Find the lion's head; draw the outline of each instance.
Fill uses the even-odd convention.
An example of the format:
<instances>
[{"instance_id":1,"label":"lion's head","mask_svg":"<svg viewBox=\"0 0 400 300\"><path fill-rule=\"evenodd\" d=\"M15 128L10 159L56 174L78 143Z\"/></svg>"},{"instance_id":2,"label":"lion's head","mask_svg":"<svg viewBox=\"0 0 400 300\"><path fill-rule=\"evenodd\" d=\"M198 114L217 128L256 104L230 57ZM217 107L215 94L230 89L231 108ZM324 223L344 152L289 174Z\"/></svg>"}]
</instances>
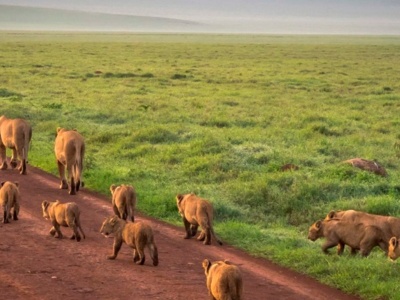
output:
<instances>
[{"instance_id":1,"label":"lion's head","mask_svg":"<svg viewBox=\"0 0 400 300\"><path fill-rule=\"evenodd\" d=\"M100 231L100 233L107 237L111 234L115 233L119 226L119 220L118 216L114 215L116 216L107 217L102 224Z\"/></svg>"},{"instance_id":2,"label":"lion's head","mask_svg":"<svg viewBox=\"0 0 400 300\"><path fill-rule=\"evenodd\" d=\"M44 200L41 205L42 209L43 216L46 220L50 219L49 213L48 212L48 208L50 204L48 201Z\"/></svg>"},{"instance_id":3,"label":"lion's head","mask_svg":"<svg viewBox=\"0 0 400 300\"><path fill-rule=\"evenodd\" d=\"M310 226L308 235L308 239L309 239L312 241L314 241L321 237L322 227L322 221L320 220Z\"/></svg>"}]
</instances>

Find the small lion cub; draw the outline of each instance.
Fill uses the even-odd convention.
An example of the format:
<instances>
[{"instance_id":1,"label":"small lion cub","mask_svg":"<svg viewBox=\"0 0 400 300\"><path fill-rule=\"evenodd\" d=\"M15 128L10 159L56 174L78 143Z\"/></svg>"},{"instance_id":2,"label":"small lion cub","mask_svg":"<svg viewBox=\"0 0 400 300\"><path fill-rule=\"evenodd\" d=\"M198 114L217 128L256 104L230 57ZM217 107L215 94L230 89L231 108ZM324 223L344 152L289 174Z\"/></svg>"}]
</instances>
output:
<instances>
[{"instance_id":1,"label":"small lion cub","mask_svg":"<svg viewBox=\"0 0 400 300\"><path fill-rule=\"evenodd\" d=\"M106 218L101 227L100 233L107 237L111 234L114 236L113 253L111 256L107 256L107 259L112 260L116 258L123 242L125 242L129 247L133 248L133 260L136 264L143 265L145 261L144 247L148 247L154 266L158 266L158 252L157 247L154 241L154 235L151 226L143 222L129 223L115 215Z\"/></svg>"},{"instance_id":2,"label":"small lion cub","mask_svg":"<svg viewBox=\"0 0 400 300\"><path fill-rule=\"evenodd\" d=\"M18 216L20 207L19 204L20 200L19 183L17 182L6 181L1 183L0 192L0 205L3 209L3 223L9 223L9 219L12 217L13 220L18 220ZM11 209L13 209L13 213L11 215Z\"/></svg>"},{"instance_id":3,"label":"small lion cub","mask_svg":"<svg viewBox=\"0 0 400 300\"><path fill-rule=\"evenodd\" d=\"M53 226L50 231L51 235L57 238L63 238L63 234L61 233L60 226L69 227L73 230L73 234L70 239L75 239L79 242L81 240L81 236L78 230L79 229L84 239L85 235L82 229L80 222L80 211L78 206L75 202L61 203L58 199L54 202L49 202L45 200L42 203L42 210L44 218L50 220Z\"/></svg>"},{"instance_id":4,"label":"small lion cub","mask_svg":"<svg viewBox=\"0 0 400 300\"><path fill-rule=\"evenodd\" d=\"M208 259L204 259L202 263L205 272L206 278L206 282L207 288L212 299L221 300L226 299L230 299L241 300L243 291L243 284L241 272L239 268L228 261L227 260L221 261L212 262Z\"/></svg>"},{"instance_id":5,"label":"small lion cub","mask_svg":"<svg viewBox=\"0 0 400 300\"><path fill-rule=\"evenodd\" d=\"M112 184L110 187L110 191L112 195L112 204L113 210L116 215L122 219L126 220L128 219L134 222L134 214L136 206L137 199L135 190L133 186L123 184L119 186Z\"/></svg>"}]
</instances>

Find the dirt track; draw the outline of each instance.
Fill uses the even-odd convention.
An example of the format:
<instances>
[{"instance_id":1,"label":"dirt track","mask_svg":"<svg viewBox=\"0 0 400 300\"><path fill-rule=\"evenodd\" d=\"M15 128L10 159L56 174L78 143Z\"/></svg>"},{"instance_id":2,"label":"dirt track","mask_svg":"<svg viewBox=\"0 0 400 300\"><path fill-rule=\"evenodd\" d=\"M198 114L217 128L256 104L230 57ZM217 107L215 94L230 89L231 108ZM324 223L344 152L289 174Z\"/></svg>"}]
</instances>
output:
<instances>
[{"instance_id":1,"label":"dirt track","mask_svg":"<svg viewBox=\"0 0 400 300\"><path fill-rule=\"evenodd\" d=\"M15 170L0 171L0 182L6 180L19 181L22 199L21 204L20 220L6 224L0 223L0 290L2 299L82 299L173 299L192 300L209 299L201 263L204 258L215 260L228 259L241 267L244 279L244 299L250 300L263 299L330 299L358 299L321 284L307 277L278 266L266 260L254 258L228 245L220 246L216 245L206 246L195 240L183 240L183 228L178 228L138 214L137 219L149 222L154 228L160 263L158 267L154 267L147 252L147 260L144 266L138 266L133 263L131 250L124 244L116 260L112 261L106 259L106 255L111 254L113 238L106 239L97 231L105 217L112 214L110 199L84 189L75 196L69 196L66 190L58 190L59 180L55 177L33 167L28 167L28 175L22 176ZM53 201L57 199L64 202L73 201L80 205L82 226L87 238L79 243L65 238L61 240L49 236L50 223L41 216L41 200ZM61 228L62 232L69 237L71 233L69 228Z\"/></svg>"}]
</instances>

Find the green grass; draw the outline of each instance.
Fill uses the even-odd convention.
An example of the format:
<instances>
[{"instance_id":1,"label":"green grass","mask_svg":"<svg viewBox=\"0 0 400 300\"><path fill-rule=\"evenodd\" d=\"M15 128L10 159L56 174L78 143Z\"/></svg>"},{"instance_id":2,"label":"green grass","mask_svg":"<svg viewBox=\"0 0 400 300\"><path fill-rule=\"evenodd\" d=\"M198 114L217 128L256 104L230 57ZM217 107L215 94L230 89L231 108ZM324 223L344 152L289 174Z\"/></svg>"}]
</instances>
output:
<instances>
[{"instance_id":1,"label":"green grass","mask_svg":"<svg viewBox=\"0 0 400 300\"><path fill-rule=\"evenodd\" d=\"M2 112L9 117L27 118L33 124L33 141L29 159L30 163L54 174L56 169L53 147L55 131L58 126L77 129L84 135L87 145L84 176L86 187L108 195L111 183L130 183L138 190L139 209L147 214L182 226L175 204L175 194L193 192L212 201L216 209L215 231L225 241L258 256L265 257L348 292L360 295L366 299L396 299L400 277L398 264L390 262L378 248L366 259L349 256L323 255L320 249L321 241L311 242L306 239L309 225L333 209L356 209L379 214L400 216L399 151L395 145L400 142L400 74L397 67L400 60L400 37L393 37L180 35L143 35L0 32L0 100ZM345 165L340 162L355 157L378 160L387 170L390 176L383 178ZM280 166L292 162L300 167L298 171L280 172Z\"/></svg>"}]
</instances>

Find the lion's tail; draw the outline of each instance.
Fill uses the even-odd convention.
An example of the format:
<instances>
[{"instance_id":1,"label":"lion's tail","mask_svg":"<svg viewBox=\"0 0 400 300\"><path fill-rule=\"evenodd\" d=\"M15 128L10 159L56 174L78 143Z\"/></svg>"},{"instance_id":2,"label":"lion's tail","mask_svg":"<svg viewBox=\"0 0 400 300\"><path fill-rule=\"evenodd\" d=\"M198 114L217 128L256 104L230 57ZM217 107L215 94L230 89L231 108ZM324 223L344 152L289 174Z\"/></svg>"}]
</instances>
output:
<instances>
[{"instance_id":1,"label":"lion's tail","mask_svg":"<svg viewBox=\"0 0 400 300\"><path fill-rule=\"evenodd\" d=\"M223 243L221 241L216 235L213 228L212 224L212 220L208 214L207 212L208 221L209 225L209 229L211 234L216 241L219 245L223 245Z\"/></svg>"},{"instance_id":2,"label":"lion's tail","mask_svg":"<svg viewBox=\"0 0 400 300\"><path fill-rule=\"evenodd\" d=\"M219 245L223 245L222 241L217 237L214 231L213 227L211 227L210 230L212 235Z\"/></svg>"},{"instance_id":3,"label":"lion's tail","mask_svg":"<svg viewBox=\"0 0 400 300\"><path fill-rule=\"evenodd\" d=\"M241 280L229 280L228 283L228 289L230 292L231 299L235 299L239 300L242 298L240 298L243 292L243 285Z\"/></svg>"},{"instance_id":4,"label":"lion's tail","mask_svg":"<svg viewBox=\"0 0 400 300\"><path fill-rule=\"evenodd\" d=\"M80 221L77 222L77 227L78 227L81 233L83 238L85 239L85 234L81 226Z\"/></svg>"},{"instance_id":5,"label":"lion's tail","mask_svg":"<svg viewBox=\"0 0 400 300\"><path fill-rule=\"evenodd\" d=\"M134 222L134 218L136 205L137 200L136 196L136 192L133 190L132 190L127 200L127 206L128 216L130 216L132 222Z\"/></svg>"},{"instance_id":6,"label":"lion's tail","mask_svg":"<svg viewBox=\"0 0 400 300\"><path fill-rule=\"evenodd\" d=\"M85 234L81 226L80 219L80 213L78 213L78 216L75 216L74 221L74 222L76 226L79 230L81 233L83 238L85 239Z\"/></svg>"},{"instance_id":7,"label":"lion's tail","mask_svg":"<svg viewBox=\"0 0 400 300\"><path fill-rule=\"evenodd\" d=\"M154 242L154 241L150 244L149 245L150 255L152 259L154 267L155 265L156 267L159 263L158 256L158 251L157 247Z\"/></svg>"}]
</instances>

